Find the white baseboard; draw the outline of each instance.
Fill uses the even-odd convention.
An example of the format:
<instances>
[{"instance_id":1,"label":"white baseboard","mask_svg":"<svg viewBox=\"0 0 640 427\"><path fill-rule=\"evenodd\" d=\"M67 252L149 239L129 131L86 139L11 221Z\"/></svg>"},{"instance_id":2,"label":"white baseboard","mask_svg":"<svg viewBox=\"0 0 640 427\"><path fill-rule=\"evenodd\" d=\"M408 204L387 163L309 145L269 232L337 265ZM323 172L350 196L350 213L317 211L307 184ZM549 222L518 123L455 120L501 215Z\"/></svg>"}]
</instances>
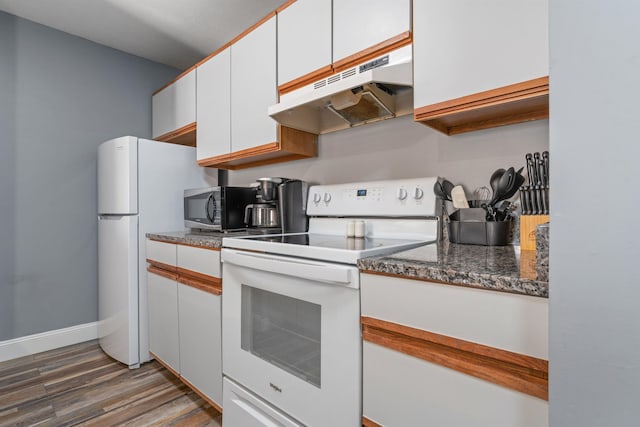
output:
<instances>
[{"instance_id":1,"label":"white baseboard","mask_svg":"<svg viewBox=\"0 0 640 427\"><path fill-rule=\"evenodd\" d=\"M93 322L60 329L31 335L0 342L0 362L34 354L62 347L92 340L98 338L97 322Z\"/></svg>"}]
</instances>

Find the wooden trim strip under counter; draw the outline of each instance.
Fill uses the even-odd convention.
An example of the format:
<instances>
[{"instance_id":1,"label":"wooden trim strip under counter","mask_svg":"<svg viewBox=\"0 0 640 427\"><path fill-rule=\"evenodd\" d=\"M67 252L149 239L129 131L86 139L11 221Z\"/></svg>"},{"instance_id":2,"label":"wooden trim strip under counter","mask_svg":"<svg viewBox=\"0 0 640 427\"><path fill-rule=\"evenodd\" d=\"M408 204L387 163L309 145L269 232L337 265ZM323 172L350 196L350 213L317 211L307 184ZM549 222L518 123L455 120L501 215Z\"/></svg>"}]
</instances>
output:
<instances>
[{"instance_id":1,"label":"wooden trim strip under counter","mask_svg":"<svg viewBox=\"0 0 640 427\"><path fill-rule=\"evenodd\" d=\"M333 65L334 73L339 73L354 66L366 61L377 57L412 43L412 35L411 31L407 31L354 54L334 62Z\"/></svg>"},{"instance_id":2,"label":"wooden trim strip under counter","mask_svg":"<svg viewBox=\"0 0 640 427\"><path fill-rule=\"evenodd\" d=\"M548 361L530 356L507 351L390 322L364 316L361 319L364 340L467 374L544 400L548 400Z\"/></svg>"},{"instance_id":3,"label":"wooden trim strip under counter","mask_svg":"<svg viewBox=\"0 0 640 427\"><path fill-rule=\"evenodd\" d=\"M176 266L167 264L147 258L146 261L149 264L153 267L168 272L177 272L177 268Z\"/></svg>"},{"instance_id":4,"label":"wooden trim strip under counter","mask_svg":"<svg viewBox=\"0 0 640 427\"><path fill-rule=\"evenodd\" d=\"M195 147L196 145L196 137L197 125L195 121L180 128L157 137L153 140L158 141L165 142L183 145Z\"/></svg>"},{"instance_id":5,"label":"wooden trim strip under counter","mask_svg":"<svg viewBox=\"0 0 640 427\"><path fill-rule=\"evenodd\" d=\"M414 121L420 122L441 132L450 135L500 126L547 118L549 117L549 77L545 76L540 78L514 84L430 105L416 108L414 112Z\"/></svg>"},{"instance_id":6,"label":"wooden trim strip under counter","mask_svg":"<svg viewBox=\"0 0 640 427\"><path fill-rule=\"evenodd\" d=\"M178 280L178 275L169 271L151 265L147 267L147 271L149 272L168 279L174 281Z\"/></svg>"},{"instance_id":7,"label":"wooden trim strip under counter","mask_svg":"<svg viewBox=\"0 0 640 427\"><path fill-rule=\"evenodd\" d=\"M221 279L184 269L179 268L179 274L176 280L180 283L203 291L216 295L222 295L222 281ZM201 277L194 277L195 275L199 276ZM199 278L206 277L206 279Z\"/></svg>"}]
</instances>

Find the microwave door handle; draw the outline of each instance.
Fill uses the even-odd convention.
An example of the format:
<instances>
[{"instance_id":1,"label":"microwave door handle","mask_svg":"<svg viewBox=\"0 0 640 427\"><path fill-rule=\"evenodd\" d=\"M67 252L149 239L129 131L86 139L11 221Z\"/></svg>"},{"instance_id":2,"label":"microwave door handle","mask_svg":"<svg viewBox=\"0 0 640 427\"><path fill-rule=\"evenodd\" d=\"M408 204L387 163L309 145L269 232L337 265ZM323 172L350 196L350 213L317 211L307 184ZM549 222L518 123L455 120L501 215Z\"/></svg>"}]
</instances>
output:
<instances>
[{"instance_id":1,"label":"microwave door handle","mask_svg":"<svg viewBox=\"0 0 640 427\"><path fill-rule=\"evenodd\" d=\"M227 263L260 271L264 271L316 281L347 286L352 284L355 280L352 276L352 268L334 265L322 265L301 260L293 260L278 258L274 258L264 255L225 250L223 254L223 263Z\"/></svg>"},{"instance_id":2,"label":"microwave door handle","mask_svg":"<svg viewBox=\"0 0 640 427\"><path fill-rule=\"evenodd\" d=\"M208 197L205 206L205 213L207 220L211 223L209 224L214 224L215 212L215 203L213 200L213 193L211 193ZM211 204L212 208L213 215L211 217L209 214L209 204Z\"/></svg>"}]
</instances>

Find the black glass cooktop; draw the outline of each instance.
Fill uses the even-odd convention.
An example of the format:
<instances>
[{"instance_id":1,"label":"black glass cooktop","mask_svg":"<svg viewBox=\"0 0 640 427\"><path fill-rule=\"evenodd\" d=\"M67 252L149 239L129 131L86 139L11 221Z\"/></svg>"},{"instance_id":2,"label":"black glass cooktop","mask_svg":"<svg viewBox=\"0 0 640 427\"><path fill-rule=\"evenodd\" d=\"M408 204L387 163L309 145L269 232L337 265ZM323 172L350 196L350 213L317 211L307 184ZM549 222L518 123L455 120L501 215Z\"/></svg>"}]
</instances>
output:
<instances>
[{"instance_id":1,"label":"black glass cooktop","mask_svg":"<svg viewBox=\"0 0 640 427\"><path fill-rule=\"evenodd\" d=\"M249 240L297 245L312 247L319 247L332 249L351 250L365 250L389 246L393 246L416 242L416 240L381 238L372 238L368 237L362 238L348 238L345 236L338 236L318 234L289 234L287 235L269 235L257 236L246 238Z\"/></svg>"}]
</instances>

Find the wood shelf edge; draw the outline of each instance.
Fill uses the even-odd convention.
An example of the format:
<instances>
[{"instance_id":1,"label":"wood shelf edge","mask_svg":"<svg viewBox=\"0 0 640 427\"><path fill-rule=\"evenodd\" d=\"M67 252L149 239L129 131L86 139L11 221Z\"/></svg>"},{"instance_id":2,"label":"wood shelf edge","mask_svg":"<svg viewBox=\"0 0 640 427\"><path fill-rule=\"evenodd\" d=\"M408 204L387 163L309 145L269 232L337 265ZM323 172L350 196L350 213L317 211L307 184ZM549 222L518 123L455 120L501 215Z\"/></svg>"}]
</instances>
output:
<instances>
[{"instance_id":1,"label":"wood shelf edge","mask_svg":"<svg viewBox=\"0 0 640 427\"><path fill-rule=\"evenodd\" d=\"M542 119L549 117L549 78L546 76L462 97L452 100L416 108L414 112L414 120L448 135L453 135L478 130Z\"/></svg>"},{"instance_id":2,"label":"wood shelf edge","mask_svg":"<svg viewBox=\"0 0 640 427\"><path fill-rule=\"evenodd\" d=\"M291 81L282 84L278 86L278 91L279 95L283 95L308 85L316 81L327 77L333 74L334 72L333 66L330 64L326 66L319 69L306 74Z\"/></svg>"},{"instance_id":3,"label":"wood shelf edge","mask_svg":"<svg viewBox=\"0 0 640 427\"><path fill-rule=\"evenodd\" d=\"M404 46L411 44L413 40L411 31L406 31L379 43L347 57L341 59L333 63L333 73L339 73L354 66L392 51Z\"/></svg>"},{"instance_id":4,"label":"wood shelf edge","mask_svg":"<svg viewBox=\"0 0 640 427\"><path fill-rule=\"evenodd\" d=\"M363 340L392 349L396 351L476 377L544 400L548 400L548 361L533 357L462 340L378 319L362 316Z\"/></svg>"},{"instance_id":5,"label":"wood shelf edge","mask_svg":"<svg viewBox=\"0 0 640 427\"><path fill-rule=\"evenodd\" d=\"M179 145L194 146L196 145L197 122L192 122L180 128L170 132L164 134L157 137L153 138L155 141L179 144Z\"/></svg>"}]
</instances>

